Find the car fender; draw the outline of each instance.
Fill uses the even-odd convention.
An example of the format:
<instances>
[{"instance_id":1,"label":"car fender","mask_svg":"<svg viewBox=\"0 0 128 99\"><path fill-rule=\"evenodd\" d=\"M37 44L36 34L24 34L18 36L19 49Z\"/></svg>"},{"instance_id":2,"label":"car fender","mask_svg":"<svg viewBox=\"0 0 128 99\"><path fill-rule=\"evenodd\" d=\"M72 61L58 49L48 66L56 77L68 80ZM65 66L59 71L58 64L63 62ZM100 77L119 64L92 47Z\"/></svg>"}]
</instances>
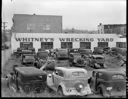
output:
<instances>
[{"instance_id":1,"label":"car fender","mask_svg":"<svg viewBox=\"0 0 128 99\"><path fill-rule=\"evenodd\" d=\"M66 88L63 82L61 82L58 87L57 89L57 91L59 87L61 87L64 95L66 94Z\"/></svg>"}]
</instances>

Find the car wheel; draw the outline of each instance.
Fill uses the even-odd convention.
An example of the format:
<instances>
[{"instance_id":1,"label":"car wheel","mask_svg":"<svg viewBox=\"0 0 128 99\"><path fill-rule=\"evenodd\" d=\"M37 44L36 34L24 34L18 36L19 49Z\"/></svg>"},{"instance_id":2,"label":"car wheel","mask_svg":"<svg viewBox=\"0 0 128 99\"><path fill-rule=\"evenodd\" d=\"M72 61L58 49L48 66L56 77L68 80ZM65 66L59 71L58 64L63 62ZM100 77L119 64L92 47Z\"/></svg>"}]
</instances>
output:
<instances>
[{"instance_id":1,"label":"car wheel","mask_svg":"<svg viewBox=\"0 0 128 99\"><path fill-rule=\"evenodd\" d=\"M59 87L57 93L60 97L64 96L63 91L61 87Z\"/></svg>"}]
</instances>

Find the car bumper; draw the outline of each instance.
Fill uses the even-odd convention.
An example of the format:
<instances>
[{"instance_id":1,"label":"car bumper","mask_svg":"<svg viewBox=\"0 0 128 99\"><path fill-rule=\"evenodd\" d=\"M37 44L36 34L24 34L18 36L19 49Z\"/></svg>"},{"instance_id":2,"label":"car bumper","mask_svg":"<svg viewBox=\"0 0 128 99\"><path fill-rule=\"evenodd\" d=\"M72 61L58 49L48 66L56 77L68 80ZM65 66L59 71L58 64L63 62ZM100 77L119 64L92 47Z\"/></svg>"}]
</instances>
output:
<instances>
[{"instance_id":1,"label":"car bumper","mask_svg":"<svg viewBox=\"0 0 128 99\"><path fill-rule=\"evenodd\" d=\"M65 96L83 96L93 94L89 86L88 86L83 89L85 90L81 90L79 93L75 88L71 88L70 91L64 91Z\"/></svg>"}]
</instances>

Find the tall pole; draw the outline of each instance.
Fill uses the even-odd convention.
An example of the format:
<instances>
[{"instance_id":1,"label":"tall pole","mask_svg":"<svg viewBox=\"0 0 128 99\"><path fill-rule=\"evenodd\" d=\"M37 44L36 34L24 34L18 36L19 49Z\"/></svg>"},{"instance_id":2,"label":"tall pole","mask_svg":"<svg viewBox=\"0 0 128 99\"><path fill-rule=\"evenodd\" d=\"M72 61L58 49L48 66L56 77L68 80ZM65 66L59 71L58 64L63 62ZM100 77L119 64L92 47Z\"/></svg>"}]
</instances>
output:
<instances>
[{"instance_id":1,"label":"tall pole","mask_svg":"<svg viewBox=\"0 0 128 99\"><path fill-rule=\"evenodd\" d=\"M7 26L6 25L7 22L2 22L3 24L3 29L4 41L5 44L5 38L6 34L5 36L6 31L5 31Z\"/></svg>"}]
</instances>

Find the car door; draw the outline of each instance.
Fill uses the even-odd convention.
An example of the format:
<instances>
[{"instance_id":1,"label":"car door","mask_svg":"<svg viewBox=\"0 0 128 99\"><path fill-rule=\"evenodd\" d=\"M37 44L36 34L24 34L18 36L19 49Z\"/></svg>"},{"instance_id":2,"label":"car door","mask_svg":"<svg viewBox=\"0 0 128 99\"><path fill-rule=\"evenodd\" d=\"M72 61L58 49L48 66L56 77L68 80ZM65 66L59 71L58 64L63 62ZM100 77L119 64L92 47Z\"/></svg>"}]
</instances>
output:
<instances>
[{"instance_id":1,"label":"car door","mask_svg":"<svg viewBox=\"0 0 128 99\"><path fill-rule=\"evenodd\" d=\"M90 86L92 90L95 90L96 82L96 76L97 72L95 71L93 71L92 74L91 83L90 81Z\"/></svg>"},{"instance_id":2,"label":"car door","mask_svg":"<svg viewBox=\"0 0 128 99\"><path fill-rule=\"evenodd\" d=\"M55 71L54 80L54 84L57 89L59 85L62 81L63 79L63 77L64 75L62 70L57 70Z\"/></svg>"}]
</instances>

